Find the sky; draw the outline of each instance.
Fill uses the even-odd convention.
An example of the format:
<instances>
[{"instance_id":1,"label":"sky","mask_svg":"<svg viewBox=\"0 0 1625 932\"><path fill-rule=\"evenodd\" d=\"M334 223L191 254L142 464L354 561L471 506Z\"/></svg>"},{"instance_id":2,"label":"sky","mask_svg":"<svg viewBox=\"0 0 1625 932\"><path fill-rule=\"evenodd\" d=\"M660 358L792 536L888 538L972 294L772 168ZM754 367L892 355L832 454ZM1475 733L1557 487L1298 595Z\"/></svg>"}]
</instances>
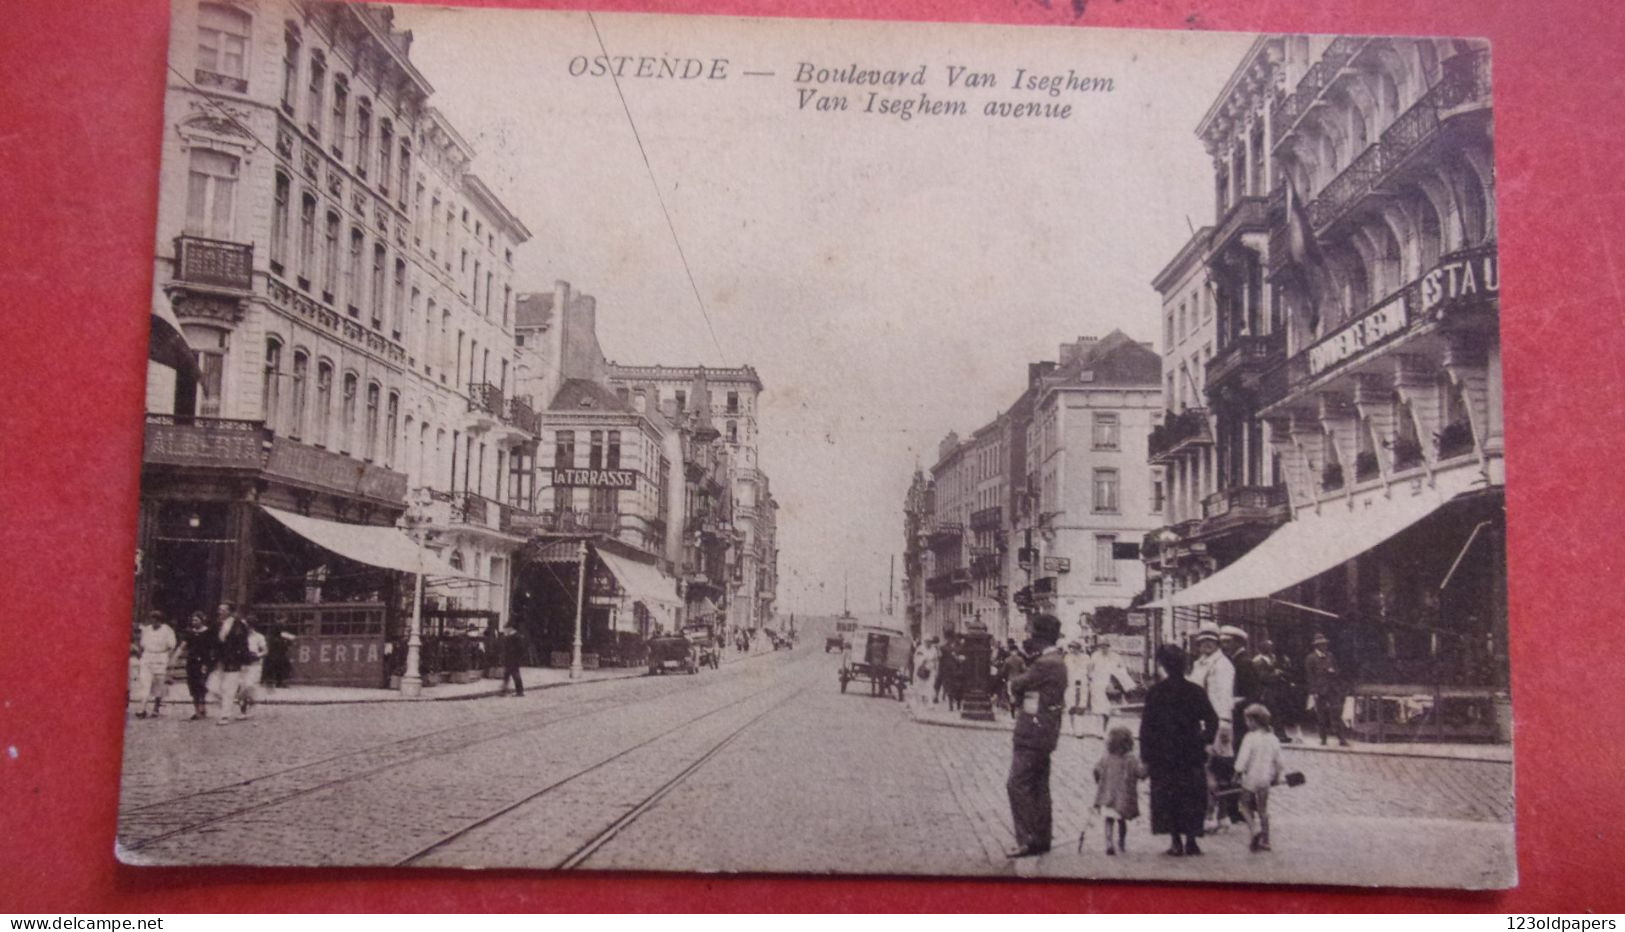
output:
<instances>
[{"instance_id":1,"label":"sky","mask_svg":"<svg viewBox=\"0 0 1625 932\"><path fill-rule=\"evenodd\" d=\"M1141 340L1159 340L1160 299L1149 282L1197 228L1212 221L1212 168L1194 130L1253 40L1242 34L609 14L586 13L452 9L396 6L396 26L414 31L411 57L436 90L432 101L479 151L473 168L535 234L515 255L516 291L547 290L560 278L597 298L599 338L610 360L639 364L755 366L765 386L758 413L760 461L779 503L780 613L838 612L846 589L854 611L878 608L903 545L903 499L916 465L929 469L948 430L965 435L991 420L1020 394L1029 362L1055 358L1059 344L1120 329ZM570 72L601 52L698 60L708 75L723 58L726 78L639 78L632 60L619 79ZM796 80L804 63L818 69L925 71L926 86L878 87ZM1011 86L1023 74L1111 78L1111 91L1049 93ZM965 115L911 116L864 112L875 98L965 102ZM985 116L987 103L1072 105L1069 118ZM992 76L996 86L948 85L949 65ZM846 98L845 111L818 111L825 95Z\"/></svg>"}]
</instances>

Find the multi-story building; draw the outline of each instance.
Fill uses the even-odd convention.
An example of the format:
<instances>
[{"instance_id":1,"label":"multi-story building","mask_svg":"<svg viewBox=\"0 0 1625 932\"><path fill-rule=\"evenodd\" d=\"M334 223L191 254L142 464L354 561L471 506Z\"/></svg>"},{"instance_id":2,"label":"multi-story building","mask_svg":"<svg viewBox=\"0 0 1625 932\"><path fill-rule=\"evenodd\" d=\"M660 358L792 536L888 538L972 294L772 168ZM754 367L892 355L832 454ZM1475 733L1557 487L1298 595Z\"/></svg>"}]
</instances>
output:
<instances>
[{"instance_id":1,"label":"multi-story building","mask_svg":"<svg viewBox=\"0 0 1625 932\"><path fill-rule=\"evenodd\" d=\"M775 505L770 494L768 476L759 466L759 401L764 385L753 366L715 368L695 366L627 365L609 362L606 371L607 383L628 394L635 405L642 396L648 404L687 411L700 400L694 396L703 384L711 420L720 437L728 463L732 524L737 536L731 558L732 575L725 612L727 626L739 628L758 628L768 624L776 591L776 543L767 525L772 524ZM762 584L772 583L764 592Z\"/></svg>"},{"instance_id":2,"label":"multi-story building","mask_svg":"<svg viewBox=\"0 0 1625 932\"><path fill-rule=\"evenodd\" d=\"M930 609L930 602L925 587L926 581L930 574L930 553L927 544L934 512L934 494L931 482L925 475L924 471L917 466L905 497L904 508L904 593L905 615L911 635L918 642L924 635L925 620Z\"/></svg>"},{"instance_id":3,"label":"multi-story building","mask_svg":"<svg viewBox=\"0 0 1625 932\"><path fill-rule=\"evenodd\" d=\"M1288 655L1301 655L1314 628L1323 628L1348 671L1373 690L1385 684L1502 683L1505 675L1504 488L1492 119L1488 49L1471 41L1267 36L1255 42L1198 129L1215 165L1216 222L1204 250L1215 291L1216 354L1206 365L1216 479L1200 524L1223 520L1265 526L1292 517L1245 554L1217 553L1213 575L1182 591L1165 590L1156 606L1201 609L1270 632ZM1182 547L1193 538L1176 527L1168 540Z\"/></svg>"},{"instance_id":4,"label":"multi-story building","mask_svg":"<svg viewBox=\"0 0 1625 932\"><path fill-rule=\"evenodd\" d=\"M967 522L971 511L970 483L964 459L966 446L955 432L951 432L939 443L937 462L931 467L932 511L926 537L929 556L925 588L931 602L922 632L926 638L941 638L952 632L965 630L974 620L971 596L972 583L965 539Z\"/></svg>"},{"instance_id":5,"label":"multi-story building","mask_svg":"<svg viewBox=\"0 0 1625 932\"><path fill-rule=\"evenodd\" d=\"M1144 467L1145 443L1161 410L1161 360L1152 348L1115 331L1103 338L1084 338L1062 346L1055 367L1036 370L1025 447L1028 488L1034 502L1018 526L1025 575L1030 575L1029 594L1036 609L1057 615L1070 630L1085 636L1091 632L1091 617L1098 608L1125 606L1144 586L1138 543L1146 533L1163 523L1152 476Z\"/></svg>"},{"instance_id":6,"label":"multi-story building","mask_svg":"<svg viewBox=\"0 0 1625 932\"><path fill-rule=\"evenodd\" d=\"M396 634L410 596L397 575L369 564L366 541L392 535L415 487L445 506L415 522L438 553L426 555L427 564L476 581L455 596L440 587L432 606L449 610L455 598L495 617L504 612L511 554L520 539L502 527L512 453L533 439L525 412L502 402L512 344L509 305L512 253L530 233L469 170L474 153L429 103L433 88L410 60L411 35L394 30L389 8L290 0L254 3L181 1L174 6L170 58L178 72L166 90L154 303L169 310L195 355L195 370L178 379L162 364L152 370L143 490L142 577L136 602L178 616L228 599L248 606L264 621L298 631L311 643L338 630L347 645L337 666L295 667L296 678L381 679L385 637ZM447 224L423 214L423 191L437 191Z\"/></svg>"}]
</instances>

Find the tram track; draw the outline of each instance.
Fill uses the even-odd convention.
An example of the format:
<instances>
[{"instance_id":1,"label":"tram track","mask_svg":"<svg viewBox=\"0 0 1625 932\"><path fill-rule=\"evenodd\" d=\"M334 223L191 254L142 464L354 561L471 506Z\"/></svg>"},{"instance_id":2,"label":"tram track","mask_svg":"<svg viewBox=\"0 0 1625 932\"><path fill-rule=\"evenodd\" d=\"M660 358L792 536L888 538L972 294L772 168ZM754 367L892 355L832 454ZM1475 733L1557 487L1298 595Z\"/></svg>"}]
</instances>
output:
<instances>
[{"instance_id":1,"label":"tram track","mask_svg":"<svg viewBox=\"0 0 1625 932\"><path fill-rule=\"evenodd\" d=\"M544 715L533 721L534 713L521 713L471 727L477 734L469 737L470 726L464 723L281 769L245 780L182 794L128 809L121 814L120 843L123 850L136 852L161 842L403 767L588 718L625 712L630 708L666 702L685 692L680 688L633 701L604 701L591 708L562 715ZM335 766L341 771L334 776L280 789L274 783L325 766ZM771 686L718 706L686 724L765 694L777 686ZM242 805L242 795L259 787L269 791L264 797ZM157 822L157 831L142 835L137 827L141 821ZM429 747L400 756L391 754L418 742ZM348 765L379 755L389 758L377 763L363 762L358 770ZM726 689L732 681L704 684L704 688ZM171 819L163 819L165 811L180 811ZM528 719L517 727L510 727L516 719Z\"/></svg>"},{"instance_id":2,"label":"tram track","mask_svg":"<svg viewBox=\"0 0 1625 932\"><path fill-rule=\"evenodd\" d=\"M687 720L550 783L475 819L395 862L394 866L410 866L437 852L441 852L485 826L657 742L664 740L693 725L741 705L783 686L776 684L765 689ZM778 699L712 744L697 758L668 779L555 865L555 869L576 869L622 830L650 809L753 725L806 691L808 687L803 686Z\"/></svg>"}]
</instances>

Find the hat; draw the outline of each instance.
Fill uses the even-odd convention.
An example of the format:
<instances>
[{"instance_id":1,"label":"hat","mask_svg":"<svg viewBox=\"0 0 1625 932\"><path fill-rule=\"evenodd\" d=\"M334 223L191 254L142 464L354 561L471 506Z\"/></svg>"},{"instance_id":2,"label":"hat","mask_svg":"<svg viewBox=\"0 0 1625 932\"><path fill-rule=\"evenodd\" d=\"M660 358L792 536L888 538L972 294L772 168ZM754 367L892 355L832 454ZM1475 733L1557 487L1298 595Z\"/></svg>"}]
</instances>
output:
<instances>
[{"instance_id":1,"label":"hat","mask_svg":"<svg viewBox=\"0 0 1625 932\"><path fill-rule=\"evenodd\" d=\"M1030 623L1030 630L1033 638L1046 644L1052 644L1061 638L1061 623L1055 616L1046 614L1041 614L1033 617Z\"/></svg>"},{"instance_id":2,"label":"hat","mask_svg":"<svg viewBox=\"0 0 1625 932\"><path fill-rule=\"evenodd\" d=\"M1226 625L1219 628L1218 633L1220 637L1227 638L1232 638L1244 641L1248 640L1248 635L1246 631L1238 627L1231 625Z\"/></svg>"},{"instance_id":3,"label":"hat","mask_svg":"<svg viewBox=\"0 0 1625 932\"><path fill-rule=\"evenodd\" d=\"M1322 633L1317 632L1312 640L1312 644L1317 645L1329 645L1329 639Z\"/></svg>"},{"instance_id":4,"label":"hat","mask_svg":"<svg viewBox=\"0 0 1625 932\"><path fill-rule=\"evenodd\" d=\"M1205 640L1212 640L1217 641L1220 635L1219 629L1210 623L1206 623L1199 627L1193 638L1193 642Z\"/></svg>"}]
</instances>

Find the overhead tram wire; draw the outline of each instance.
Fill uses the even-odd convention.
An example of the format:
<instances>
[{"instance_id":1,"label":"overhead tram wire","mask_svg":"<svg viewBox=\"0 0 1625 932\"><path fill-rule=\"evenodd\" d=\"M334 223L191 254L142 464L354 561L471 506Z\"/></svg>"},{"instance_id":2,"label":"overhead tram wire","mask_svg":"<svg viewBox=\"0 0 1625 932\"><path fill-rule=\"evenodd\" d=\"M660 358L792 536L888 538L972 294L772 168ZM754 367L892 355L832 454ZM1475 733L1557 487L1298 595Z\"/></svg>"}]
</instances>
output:
<instances>
[{"instance_id":1,"label":"overhead tram wire","mask_svg":"<svg viewBox=\"0 0 1625 932\"><path fill-rule=\"evenodd\" d=\"M723 362L729 358L721 345L703 298L698 287L691 267L662 194L645 147L614 69L608 70L632 132L678 255L687 277L710 336ZM592 12L588 10L587 15L602 55L608 60L607 49Z\"/></svg>"}]
</instances>

